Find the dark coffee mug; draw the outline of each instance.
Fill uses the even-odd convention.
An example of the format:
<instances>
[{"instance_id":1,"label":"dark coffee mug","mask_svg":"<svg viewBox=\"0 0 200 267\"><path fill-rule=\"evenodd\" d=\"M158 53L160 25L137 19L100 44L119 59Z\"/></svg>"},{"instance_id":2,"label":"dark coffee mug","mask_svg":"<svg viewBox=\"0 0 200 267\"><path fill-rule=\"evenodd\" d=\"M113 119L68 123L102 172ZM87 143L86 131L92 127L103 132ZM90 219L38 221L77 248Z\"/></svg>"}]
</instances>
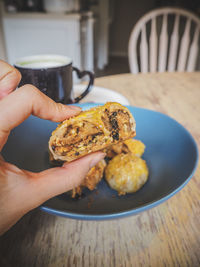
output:
<instances>
[{"instance_id":1,"label":"dark coffee mug","mask_svg":"<svg viewBox=\"0 0 200 267\"><path fill-rule=\"evenodd\" d=\"M30 56L22 58L16 61L14 65L20 72L22 76L19 86L27 84L31 84L35 86L45 94L52 99L57 102L66 103L77 103L82 99L91 91L94 81L94 74L89 71L80 71L79 69L72 66L72 60L66 56L56 55L38 55L36 56ZM75 98L73 96L73 71L75 71L79 79L89 75L89 82L84 92L79 96Z\"/></svg>"}]
</instances>

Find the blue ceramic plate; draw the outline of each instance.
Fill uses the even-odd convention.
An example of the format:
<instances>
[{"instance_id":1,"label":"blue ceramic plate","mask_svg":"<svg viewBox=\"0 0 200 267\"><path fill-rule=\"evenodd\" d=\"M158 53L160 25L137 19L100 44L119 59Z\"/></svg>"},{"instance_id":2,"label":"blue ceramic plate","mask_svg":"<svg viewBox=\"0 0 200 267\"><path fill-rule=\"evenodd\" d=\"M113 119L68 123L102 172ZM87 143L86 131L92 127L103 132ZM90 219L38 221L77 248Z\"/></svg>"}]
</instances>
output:
<instances>
[{"instance_id":1,"label":"blue ceramic plate","mask_svg":"<svg viewBox=\"0 0 200 267\"><path fill-rule=\"evenodd\" d=\"M112 219L135 214L156 206L171 197L186 185L193 175L197 166L198 158L198 151L197 146L193 138L187 130L172 118L158 112L129 106L130 110L135 117L137 134L136 138L144 142L146 146L146 150L143 157L147 162L150 173L148 182L136 193L123 196L118 196L114 190L110 189L104 180L100 182L97 189L93 191L85 190L83 196L79 199L72 199L69 193L62 194L49 200L41 206L42 210L52 214L78 219L93 220L97 220ZM52 131L56 128L56 123L50 122L31 116L22 124L13 130L3 151L3 155L7 161L15 164L21 168L33 171L40 171L50 167L48 160L48 141ZM83 109L88 109L96 104L82 104Z\"/></svg>"}]
</instances>

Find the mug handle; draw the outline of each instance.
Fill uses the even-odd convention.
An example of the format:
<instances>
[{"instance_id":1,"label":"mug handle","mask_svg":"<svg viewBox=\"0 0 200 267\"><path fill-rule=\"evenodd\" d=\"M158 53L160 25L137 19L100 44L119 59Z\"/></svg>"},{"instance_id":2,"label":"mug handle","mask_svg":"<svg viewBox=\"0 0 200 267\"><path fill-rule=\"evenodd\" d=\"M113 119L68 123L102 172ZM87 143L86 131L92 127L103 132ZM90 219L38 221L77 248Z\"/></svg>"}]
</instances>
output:
<instances>
[{"instance_id":1,"label":"mug handle","mask_svg":"<svg viewBox=\"0 0 200 267\"><path fill-rule=\"evenodd\" d=\"M75 71L76 72L79 79L80 79L87 75L89 76L89 83L87 87L83 93L79 96L74 99L73 103L77 103L78 102L86 96L91 90L94 83L94 74L92 72L88 71L80 71L78 68L74 67L73 66L73 71Z\"/></svg>"}]
</instances>

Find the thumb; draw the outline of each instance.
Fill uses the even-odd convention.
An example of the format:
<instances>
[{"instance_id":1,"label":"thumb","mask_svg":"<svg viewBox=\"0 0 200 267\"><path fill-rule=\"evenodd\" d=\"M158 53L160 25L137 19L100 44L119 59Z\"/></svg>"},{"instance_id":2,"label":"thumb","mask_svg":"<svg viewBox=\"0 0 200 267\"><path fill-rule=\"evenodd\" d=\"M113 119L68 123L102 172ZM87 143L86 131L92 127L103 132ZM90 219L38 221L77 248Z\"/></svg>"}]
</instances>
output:
<instances>
[{"instance_id":1,"label":"thumb","mask_svg":"<svg viewBox=\"0 0 200 267\"><path fill-rule=\"evenodd\" d=\"M86 176L90 169L94 166L101 160L106 156L103 152L96 152L69 163L64 163L62 167L58 167L46 170L42 172L38 173L32 173L34 179L32 179L32 190L34 190L34 195L32 199L35 200L33 204L33 208L37 207L50 198L63 193L70 190L79 185Z\"/></svg>"}]
</instances>

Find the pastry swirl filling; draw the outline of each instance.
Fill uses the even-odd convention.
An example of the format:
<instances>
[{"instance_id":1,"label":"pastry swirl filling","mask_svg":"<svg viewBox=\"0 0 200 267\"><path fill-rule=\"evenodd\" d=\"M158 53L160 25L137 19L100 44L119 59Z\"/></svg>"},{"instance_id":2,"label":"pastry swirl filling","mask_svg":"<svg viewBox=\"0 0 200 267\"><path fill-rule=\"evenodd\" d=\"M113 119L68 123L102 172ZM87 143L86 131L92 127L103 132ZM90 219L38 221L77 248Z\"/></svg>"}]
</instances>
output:
<instances>
[{"instance_id":1,"label":"pastry swirl filling","mask_svg":"<svg viewBox=\"0 0 200 267\"><path fill-rule=\"evenodd\" d=\"M129 111L124 107L117 103L109 103L104 106L93 109L87 111L81 115L67 120L60 126L54 131L50 139L49 146L50 150L53 154L54 158L56 158L69 161L92 152L100 150L112 144L115 144L123 140L133 137L135 134L135 123L133 118Z\"/></svg>"}]
</instances>

